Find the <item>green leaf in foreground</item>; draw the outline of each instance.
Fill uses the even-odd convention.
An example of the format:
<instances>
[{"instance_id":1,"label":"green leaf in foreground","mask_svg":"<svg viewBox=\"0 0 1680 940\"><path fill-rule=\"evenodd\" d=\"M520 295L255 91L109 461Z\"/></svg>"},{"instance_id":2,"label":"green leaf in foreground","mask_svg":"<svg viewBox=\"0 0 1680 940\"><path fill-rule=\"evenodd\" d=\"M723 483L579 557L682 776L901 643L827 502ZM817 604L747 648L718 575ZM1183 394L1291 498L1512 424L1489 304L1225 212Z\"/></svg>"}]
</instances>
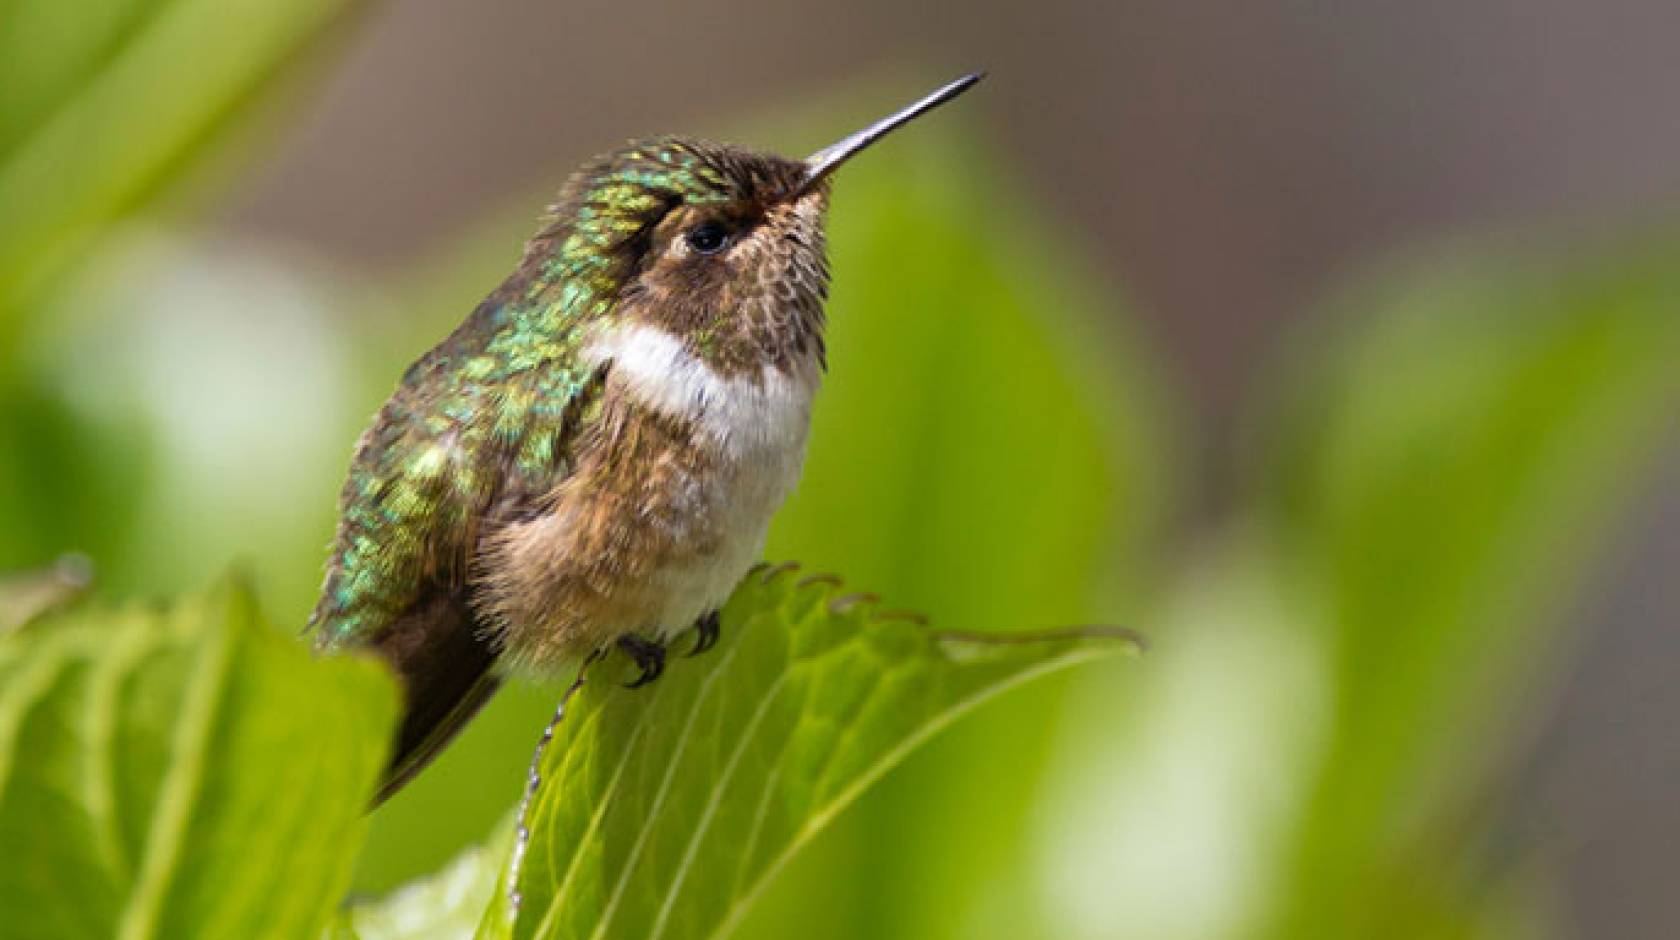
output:
<instances>
[{"instance_id":1,"label":"green leaf in foreground","mask_svg":"<svg viewBox=\"0 0 1680 940\"><path fill-rule=\"evenodd\" d=\"M660 682L633 694L619 687L633 672L620 656L601 661L573 702L544 760L542 785L531 806L531 836L518 886L523 901L510 935L520 938L695 938L727 935L771 875L845 806L925 739L982 700L1032 676L1138 645L1128 633L1094 630L1015 635L941 633L929 629L914 617L878 611L871 596L841 594L834 578L804 578L781 567L749 577L724 610L724 641L701 659L675 661ZM509 916L503 890L486 916L480 937L509 936Z\"/></svg>"},{"instance_id":2,"label":"green leaf in foreground","mask_svg":"<svg viewBox=\"0 0 1680 940\"><path fill-rule=\"evenodd\" d=\"M395 686L375 663L355 659L315 660L303 645L263 624L246 589L228 586L163 612L82 610L38 622L0 640L0 844L10 848L0 863L0 940L184 937L293 938L318 934L339 899L362 835L365 797L380 769L396 703Z\"/></svg>"}]
</instances>

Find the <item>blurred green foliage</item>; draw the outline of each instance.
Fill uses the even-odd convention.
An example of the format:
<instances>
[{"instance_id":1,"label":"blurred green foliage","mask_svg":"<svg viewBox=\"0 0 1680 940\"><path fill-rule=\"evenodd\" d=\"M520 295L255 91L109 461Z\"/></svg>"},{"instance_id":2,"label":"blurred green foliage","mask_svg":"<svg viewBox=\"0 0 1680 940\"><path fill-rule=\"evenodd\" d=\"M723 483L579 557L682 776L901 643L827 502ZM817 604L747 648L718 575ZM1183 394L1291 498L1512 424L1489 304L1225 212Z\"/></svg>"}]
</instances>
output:
<instances>
[{"instance_id":1,"label":"blurred green foliage","mask_svg":"<svg viewBox=\"0 0 1680 940\"><path fill-rule=\"evenodd\" d=\"M837 572L945 625L986 630L1078 622L1146 624L1158 651L1126 677L1104 665L1041 683L951 729L836 819L741 922L735 936L1151 938L1512 935L1535 918L1527 866L1490 846L1492 814L1526 696L1554 660L1564 615L1602 541L1639 493L1647 465L1672 439L1680 392L1680 274L1672 231L1527 244L1463 241L1351 278L1277 357L1242 433L1251 445L1223 517L1193 539L1174 533L1184 428L1154 358L1128 330L1113 284L1083 265L1061 226L1038 216L978 138L941 119L880 147L839 179L832 221L831 379L819 400L805 482L774 527L770 555ZM512 263L540 193L410 278L379 285L271 245L206 245L169 205L174 227L108 228L178 170L331 13L325 1L212 16L210 4L179 0L57 13L58 5L25 2L0 36L0 570L43 566L68 550L88 553L107 594L179 593L234 556L251 558L281 623L298 624L309 605L349 444L402 367L455 324ZM504 819L558 689L514 686L434 766L375 816L353 883L374 892L432 870ZM486 884L482 850L444 875L347 917L364 936L398 936L435 910L465 930ZM329 861L299 897L343 884ZM202 45L221 50L206 63L177 51Z\"/></svg>"},{"instance_id":2,"label":"blurred green foliage","mask_svg":"<svg viewBox=\"0 0 1680 940\"><path fill-rule=\"evenodd\" d=\"M331 940L434 940L438 938L473 937L483 923L503 883L515 837L514 817L511 812L488 840L461 853L443 869L378 899L361 899L342 907L326 936Z\"/></svg>"},{"instance_id":3,"label":"blurred green foliage","mask_svg":"<svg viewBox=\"0 0 1680 940\"><path fill-rule=\"evenodd\" d=\"M1268 452L1261 504L1276 555L1290 560L1318 615L1301 623L1325 649L1330 716L1319 767L1305 794L1297 845L1279 864L1291 881L1274 932L1277 936L1456 937L1479 918L1482 887L1458 865L1465 821L1495 801L1504 729L1514 724L1517 696L1554 645L1550 639L1607 531L1625 509L1640 467L1660 454L1680 404L1680 275L1674 238L1576 252L1566 265L1556 255L1499 253L1400 266L1337 303L1369 318L1303 372L1260 435Z\"/></svg>"},{"instance_id":4,"label":"blurred green foliage","mask_svg":"<svg viewBox=\"0 0 1680 940\"><path fill-rule=\"evenodd\" d=\"M6 4L0 38L0 219L0 362L5 362L34 299L112 221L167 181L210 138L343 7L339 0L294 0L279 4L253 0L103 0L84 3L20 0Z\"/></svg>"}]
</instances>

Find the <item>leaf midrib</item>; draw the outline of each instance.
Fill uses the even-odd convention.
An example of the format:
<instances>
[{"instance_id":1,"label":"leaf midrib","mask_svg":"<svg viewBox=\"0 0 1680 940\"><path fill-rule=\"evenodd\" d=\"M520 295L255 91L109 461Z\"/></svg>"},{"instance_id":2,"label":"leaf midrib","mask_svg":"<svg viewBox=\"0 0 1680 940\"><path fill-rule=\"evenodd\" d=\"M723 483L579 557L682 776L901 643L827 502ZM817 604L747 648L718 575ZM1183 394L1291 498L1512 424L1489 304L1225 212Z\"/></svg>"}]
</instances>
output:
<instances>
[{"instance_id":1,"label":"leaf midrib","mask_svg":"<svg viewBox=\"0 0 1680 940\"><path fill-rule=\"evenodd\" d=\"M117 940L145 940L156 936L163 899L178 870L184 834L190 820L196 796L201 788L212 727L230 670L233 648L232 631L221 625L207 632L186 693L171 748L171 761L151 817L137 883L119 921Z\"/></svg>"},{"instance_id":2,"label":"leaf midrib","mask_svg":"<svg viewBox=\"0 0 1680 940\"><path fill-rule=\"evenodd\" d=\"M1071 650L1068 654L1046 660L1012 674L1003 680L988 684L937 714L871 765L869 769L822 806L812 812L795 836L743 893L738 894L726 915L708 936L708 940L722 940L730 935L774 876L789 862L808 841L859 796L866 789L918 747L968 712L994 697L1038 676L1087 661L1099 659L1109 654L1096 650Z\"/></svg>"},{"instance_id":3,"label":"leaf midrib","mask_svg":"<svg viewBox=\"0 0 1680 940\"><path fill-rule=\"evenodd\" d=\"M98 852L115 877L123 883L131 882L135 874L121 847L115 801L118 780L114 769L116 741L114 735L120 690L134 665L154 648L145 642L145 631L142 622L130 625L112 640L112 653L99 662L90 685L83 717L88 767L82 779L82 795Z\"/></svg>"}]
</instances>

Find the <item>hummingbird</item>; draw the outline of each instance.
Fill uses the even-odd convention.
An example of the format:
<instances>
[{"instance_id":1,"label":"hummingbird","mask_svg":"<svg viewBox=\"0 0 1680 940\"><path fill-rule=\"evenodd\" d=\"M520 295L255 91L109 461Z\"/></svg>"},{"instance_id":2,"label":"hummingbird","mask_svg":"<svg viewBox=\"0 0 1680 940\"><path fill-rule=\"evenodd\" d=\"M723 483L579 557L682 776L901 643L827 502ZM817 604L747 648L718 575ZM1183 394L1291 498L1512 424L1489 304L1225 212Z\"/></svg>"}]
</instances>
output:
<instances>
[{"instance_id":1,"label":"hummingbird","mask_svg":"<svg viewBox=\"0 0 1680 940\"><path fill-rule=\"evenodd\" d=\"M713 646L720 632L718 609L759 557L771 518L794 487L801 471L814 395L827 368L824 335L829 276L824 227L833 173L889 133L970 89L982 75L966 75L803 160L683 137L644 138L588 161L567 180L513 272L452 333L410 366L355 446L321 595L309 621L317 649L371 648L391 666L403 685L404 713L375 805L397 791L437 754L510 675L548 675L616 649L635 662L638 686L660 677L673 638L692 628L691 656Z\"/></svg>"}]
</instances>

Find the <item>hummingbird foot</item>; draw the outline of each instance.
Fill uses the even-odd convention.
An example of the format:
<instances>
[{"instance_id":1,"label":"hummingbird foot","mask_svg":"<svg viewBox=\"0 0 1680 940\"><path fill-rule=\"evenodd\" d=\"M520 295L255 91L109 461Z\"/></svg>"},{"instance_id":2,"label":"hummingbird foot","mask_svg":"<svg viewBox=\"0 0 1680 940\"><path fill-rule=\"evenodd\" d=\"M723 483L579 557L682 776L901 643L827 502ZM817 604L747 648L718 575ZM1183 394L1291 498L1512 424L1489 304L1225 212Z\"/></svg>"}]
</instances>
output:
<instances>
[{"instance_id":1,"label":"hummingbird foot","mask_svg":"<svg viewBox=\"0 0 1680 940\"><path fill-rule=\"evenodd\" d=\"M687 656L692 657L708 651L717 643L721 630L720 614L716 609L702 615L696 622L694 626L697 632L697 640Z\"/></svg>"},{"instance_id":2,"label":"hummingbird foot","mask_svg":"<svg viewBox=\"0 0 1680 940\"><path fill-rule=\"evenodd\" d=\"M635 634L627 634L616 641L617 647L634 661L642 673L633 681L626 684L626 688L636 688L647 684L658 678L664 670L667 649L665 645Z\"/></svg>"}]
</instances>

